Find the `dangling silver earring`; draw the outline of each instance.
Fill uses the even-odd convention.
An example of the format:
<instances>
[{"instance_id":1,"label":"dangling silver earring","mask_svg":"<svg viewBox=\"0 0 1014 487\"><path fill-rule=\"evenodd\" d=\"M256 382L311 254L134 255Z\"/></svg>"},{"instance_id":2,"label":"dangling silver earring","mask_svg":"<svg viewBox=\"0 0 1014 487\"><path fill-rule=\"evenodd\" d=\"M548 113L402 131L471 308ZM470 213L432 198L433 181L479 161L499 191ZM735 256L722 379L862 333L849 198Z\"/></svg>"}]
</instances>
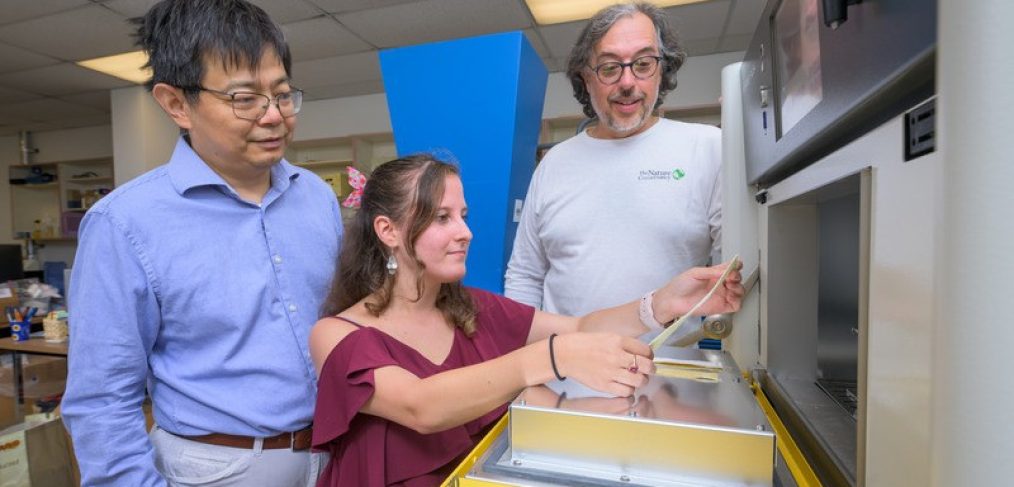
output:
<instances>
[{"instance_id":1,"label":"dangling silver earring","mask_svg":"<svg viewBox=\"0 0 1014 487\"><path fill-rule=\"evenodd\" d=\"M389 275L394 276L398 268L398 264L396 259L393 253L388 257L386 264L386 268Z\"/></svg>"}]
</instances>

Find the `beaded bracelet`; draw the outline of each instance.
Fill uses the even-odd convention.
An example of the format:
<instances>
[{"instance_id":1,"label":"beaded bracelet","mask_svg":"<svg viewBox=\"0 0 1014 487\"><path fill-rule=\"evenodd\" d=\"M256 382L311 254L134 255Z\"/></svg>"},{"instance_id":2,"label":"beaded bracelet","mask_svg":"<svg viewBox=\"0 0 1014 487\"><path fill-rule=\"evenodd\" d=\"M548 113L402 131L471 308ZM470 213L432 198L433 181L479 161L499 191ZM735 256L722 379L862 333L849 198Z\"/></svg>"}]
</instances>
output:
<instances>
[{"instance_id":1,"label":"beaded bracelet","mask_svg":"<svg viewBox=\"0 0 1014 487\"><path fill-rule=\"evenodd\" d=\"M660 323L654 318L653 305L653 297L654 291L649 291L640 299L639 308L639 316L641 323L651 331L655 332L663 330L666 326L666 324Z\"/></svg>"}]
</instances>

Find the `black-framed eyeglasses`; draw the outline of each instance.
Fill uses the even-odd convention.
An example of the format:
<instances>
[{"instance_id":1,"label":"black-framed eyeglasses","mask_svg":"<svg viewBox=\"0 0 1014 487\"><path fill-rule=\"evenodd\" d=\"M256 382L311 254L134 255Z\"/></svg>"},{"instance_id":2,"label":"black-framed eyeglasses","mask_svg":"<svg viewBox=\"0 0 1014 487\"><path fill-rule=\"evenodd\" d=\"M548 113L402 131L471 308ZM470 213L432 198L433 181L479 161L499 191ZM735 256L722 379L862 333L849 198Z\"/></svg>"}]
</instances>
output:
<instances>
[{"instance_id":1,"label":"black-framed eyeglasses","mask_svg":"<svg viewBox=\"0 0 1014 487\"><path fill-rule=\"evenodd\" d=\"M272 98L259 93L249 92L236 92L230 93L198 86L180 87L185 90L196 91L205 91L222 96L228 97L234 113L240 119L257 121L264 116L272 102ZM300 111L303 94L302 90L293 88L288 91L277 94L273 99L274 103L278 109L281 116L287 118L295 115Z\"/></svg>"},{"instance_id":2,"label":"black-framed eyeglasses","mask_svg":"<svg viewBox=\"0 0 1014 487\"><path fill-rule=\"evenodd\" d=\"M605 62L593 67L589 66L595 73L601 83L609 85L617 83L621 79L624 68L629 67L635 78L640 79L647 79L654 75L663 57L654 55L645 55L637 58L627 63L624 63L615 61Z\"/></svg>"}]
</instances>

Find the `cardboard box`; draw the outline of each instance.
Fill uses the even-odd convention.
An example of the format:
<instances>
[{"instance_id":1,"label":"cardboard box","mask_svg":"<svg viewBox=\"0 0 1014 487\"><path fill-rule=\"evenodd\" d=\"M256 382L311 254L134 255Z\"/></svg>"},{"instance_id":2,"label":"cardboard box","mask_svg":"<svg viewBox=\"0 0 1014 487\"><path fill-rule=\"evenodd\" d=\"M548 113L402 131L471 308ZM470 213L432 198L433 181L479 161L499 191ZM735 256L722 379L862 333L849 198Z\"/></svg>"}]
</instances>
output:
<instances>
[{"instance_id":1,"label":"cardboard box","mask_svg":"<svg viewBox=\"0 0 1014 487\"><path fill-rule=\"evenodd\" d=\"M9 282L4 283L0 283L0 307L12 306L17 307L19 304L18 295L16 291L11 287Z\"/></svg>"},{"instance_id":2,"label":"cardboard box","mask_svg":"<svg viewBox=\"0 0 1014 487\"><path fill-rule=\"evenodd\" d=\"M67 435L60 420L55 419L50 421L22 423L0 431L0 487L69 487L75 485L74 464Z\"/></svg>"},{"instance_id":3,"label":"cardboard box","mask_svg":"<svg viewBox=\"0 0 1014 487\"><path fill-rule=\"evenodd\" d=\"M21 416L39 412L35 406L38 401L62 396L66 385L67 369L67 358L27 354L21 354L24 400L21 410ZM0 430L17 422L16 411L17 392L13 374L13 354L0 355Z\"/></svg>"}]
</instances>

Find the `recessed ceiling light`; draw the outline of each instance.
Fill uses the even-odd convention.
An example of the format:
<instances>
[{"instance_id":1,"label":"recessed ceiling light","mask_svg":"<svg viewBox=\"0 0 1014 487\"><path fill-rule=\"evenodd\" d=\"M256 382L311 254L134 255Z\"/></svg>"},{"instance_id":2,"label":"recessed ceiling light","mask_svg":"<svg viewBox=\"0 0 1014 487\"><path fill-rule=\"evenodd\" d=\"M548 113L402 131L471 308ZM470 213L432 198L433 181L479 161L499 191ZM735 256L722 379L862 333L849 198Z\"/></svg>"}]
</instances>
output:
<instances>
[{"instance_id":1,"label":"recessed ceiling light","mask_svg":"<svg viewBox=\"0 0 1014 487\"><path fill-rule=\"evenodd\" d=\"M617 3L617 0L525 0L537 23L541 25L545 25L587 19L603 8ZM660 7L665 7L697 3L707 0L653 0L649 2Z\"/></svg>"},{"instance_id":2,"label":"recessed ceiling light","mask_svg":"<svg viewBox=\"0 0 1014 487\"><path fill-rule=\"evenodd\" d=\"M139 84L143 84L150 79L152 74L149 68L140 68L148 62L147 55L142 51L135 51L126 53L80 61L75 63L83 67Z\"/></svg>"}]
</instances>

